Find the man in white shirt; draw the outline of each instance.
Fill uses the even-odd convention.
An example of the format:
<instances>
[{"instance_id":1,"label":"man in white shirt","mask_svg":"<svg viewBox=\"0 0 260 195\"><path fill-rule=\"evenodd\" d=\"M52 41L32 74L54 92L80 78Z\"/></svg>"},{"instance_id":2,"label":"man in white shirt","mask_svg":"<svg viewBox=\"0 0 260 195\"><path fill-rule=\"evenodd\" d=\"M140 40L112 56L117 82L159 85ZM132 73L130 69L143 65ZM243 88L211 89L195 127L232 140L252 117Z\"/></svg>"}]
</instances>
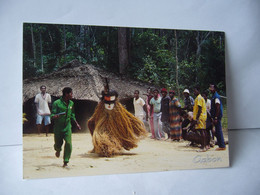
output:
<instances>
[{"instance_id":1,"label":"man in white shirt","mask_svg":"<svg viewBox=\"0 0 260 195\"><path fill-rule=\"evenodd\" d=\"M135 116L140 120L143 122L144 118L144 111L147 112L145 101L141 98L139 96L139 91L137 90L135 90L134 94L133 105L134 103ZM146 115L147 117L147 114Z\"/></svg>"},{"instance_id":2,"label":"man in white shirt","mask_svg":"<svg viewBox=\"0 0 260 195\"><path fill-rule=\"evenodd\" d=\"M43 120L44 118L44 123L46 130L46 136L48 135L49 129L49 125L51 124L50 115L51 114L50 110L51 98L50 94L46 93L46 86L42 85L40 88L41 92L35 96L35 101L34 101L36 105L37 113L36 125L37 125L38 134L40 134L41 130L42 119Z\"/></svg>"}]
</instances>

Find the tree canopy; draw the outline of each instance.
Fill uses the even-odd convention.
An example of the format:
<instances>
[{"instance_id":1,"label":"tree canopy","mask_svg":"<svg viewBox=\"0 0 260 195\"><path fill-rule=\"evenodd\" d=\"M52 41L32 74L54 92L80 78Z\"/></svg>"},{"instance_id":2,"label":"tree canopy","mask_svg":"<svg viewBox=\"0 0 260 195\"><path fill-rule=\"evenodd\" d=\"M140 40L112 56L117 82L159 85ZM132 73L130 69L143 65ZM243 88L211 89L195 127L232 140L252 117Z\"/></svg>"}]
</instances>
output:
<instances>
[{"instance_id":1,"label":"tree canopy","mask_svg":"<svg viewBox=\"0 0 260 195\"><path fill-rule=\"evenodd\" d=\"M24 23L23 30L23 75L24 79L37 76L43 74L51 73L72 60L76 59L85 64L91 64L112 72L159 86L182 91L185 88L191 88L198 85L203 89L207 89L210 83L215 83L220 89L222 94L225 95L225 38L223 32L161 29L135 28L116 27L73 25L41 24Z\"/></svg>"}]
</instances>

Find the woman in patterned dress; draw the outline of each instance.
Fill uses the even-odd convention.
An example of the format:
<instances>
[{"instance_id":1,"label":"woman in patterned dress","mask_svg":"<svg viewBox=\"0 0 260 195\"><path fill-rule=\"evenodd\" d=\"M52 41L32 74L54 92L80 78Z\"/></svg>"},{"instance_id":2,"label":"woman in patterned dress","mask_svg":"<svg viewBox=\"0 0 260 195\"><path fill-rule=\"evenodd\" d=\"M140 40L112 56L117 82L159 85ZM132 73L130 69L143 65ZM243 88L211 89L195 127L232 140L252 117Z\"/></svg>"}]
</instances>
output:
<instances>
[{"instance_id":1,"label":"woman in patterned dress","mask_svg":"<svg viewBox=\"0 0 260 195\"><path fill-rule=\"evenodd\" d=\"M171 99L169 105L169 110L170 128L170 135L172 140L175 141L180 141L180 139L182 139L181 121L180 113L181 105L180 103L176 97L174 97L175 93L172 89L169 93L169 95Z\"/></svg>"}]
</instances>

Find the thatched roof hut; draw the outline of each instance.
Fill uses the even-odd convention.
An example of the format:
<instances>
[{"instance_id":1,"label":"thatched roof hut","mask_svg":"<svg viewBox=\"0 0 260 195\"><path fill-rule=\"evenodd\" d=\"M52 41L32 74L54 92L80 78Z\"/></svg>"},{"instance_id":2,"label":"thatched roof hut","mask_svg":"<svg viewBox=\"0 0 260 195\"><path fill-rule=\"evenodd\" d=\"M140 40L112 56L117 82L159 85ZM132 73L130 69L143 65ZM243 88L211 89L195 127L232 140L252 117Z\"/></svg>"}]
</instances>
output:
<instances>
[{"instance_id":1,"label":"thatched roof hut","mask_svg":"<svg viewBox=\"0 0 260 195\"><path fill-rule=\"evenodd\" d=\"M75 104L76 117L83 127L84 128L88 119L93 113L97 104L100 99L102 90L104 89L104 78L108 78L109 82L109 88L117 91L119 95L119 100L130 112L134 112L133 105L133 95L135 90L140 90L140 97L146 99L145 94L149 86L148 84L126 78L104 70L95 66L86 64L81 64L78 60L73 60L52 73L37 77L23 80L23 110L27 115L29 122L23 132L35 132L35 111L34 98L36 94L40 93L40 86L44 85L47 87L47 91L52 97L53 101L62 95L62 89L65 87L71 87L73 90L73 100Z\"/></svg>"},{"instance_id":2,"label":"thatched roof hut","mask_svg":"<svg viewBox=\"0 0 260 195\"><path fill-rule=\"evenodd\" d=\"M109 78L109 83L110 89L116 90L119 94L119 99L124 99L132 97L135 90L140 90L140 96L144 98L143 94L147 92L146 91L148 85L140 82L128 79L110 72L105 71L92 65L84 64L79 63L77 60L73 60L56 71L50 74L34 78L28 79L23 80L23 102L25 102L40 92L40 85L46 85L48 93L52 95L57 97L62 95L62 89L65 87L71 87L73 90L73 97L78 100L86 100L99 101L99 97L101 96L101 92L104 88L104 83L102 78Z\"/></svg>"}]
</instances>

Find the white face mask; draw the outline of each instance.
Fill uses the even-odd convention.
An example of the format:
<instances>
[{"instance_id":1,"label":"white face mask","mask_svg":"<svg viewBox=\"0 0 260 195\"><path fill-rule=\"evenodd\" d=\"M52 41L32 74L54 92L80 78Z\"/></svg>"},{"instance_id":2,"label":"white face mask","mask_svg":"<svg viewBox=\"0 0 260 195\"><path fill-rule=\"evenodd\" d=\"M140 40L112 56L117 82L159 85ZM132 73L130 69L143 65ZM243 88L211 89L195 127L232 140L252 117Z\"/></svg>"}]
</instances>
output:
<instances>
[{"instance_id":1,"label":"white face mask","mask_svg":"<svg viewBox=\"0 0 260 195\"><path fill-rule=\"evenodd\" d=\"M114 103L108 104L105 103L105 108L108 110L112 110L114 107Z\"/></svg>"}]
</instances>

